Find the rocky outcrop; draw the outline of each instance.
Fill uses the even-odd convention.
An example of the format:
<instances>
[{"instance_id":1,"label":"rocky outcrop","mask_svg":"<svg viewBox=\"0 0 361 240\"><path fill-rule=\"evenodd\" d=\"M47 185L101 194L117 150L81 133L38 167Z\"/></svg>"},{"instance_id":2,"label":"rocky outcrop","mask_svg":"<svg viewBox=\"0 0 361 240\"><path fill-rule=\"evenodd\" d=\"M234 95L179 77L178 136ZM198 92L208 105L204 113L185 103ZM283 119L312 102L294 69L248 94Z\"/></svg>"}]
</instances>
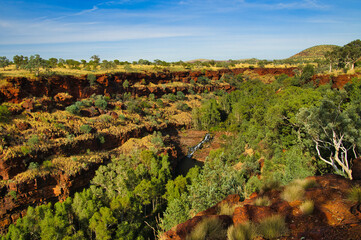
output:
<instances>
[{"instance_id":1,"label":"rocky outcrop","mask_svg":"<svg viewBox=\"0 0 361 240\"><path fill-rule=\"evenodd\" d=\"M66 75L41 76L36 79L28 79L24 77L12 77L7 79L8 84L0 87L0 102L4 102L9 101L17 103L21 102L23 98L48 96L55 99L61 106L72 98L77 99L86 98L94 94L108 95L113 94L121 94L125 92L129 92L134 96L143 96L152 93L156 96L162 96L163 94L180 92L188 93L188 87L174 86L160 86L164 84L175 82L190 83L192 79L196 83L199 77L206 77L212 80L219 80L224 74L234 74L232 75L242 74L247 71L251 71L261 76L266 74L275 75L286 74L290 76L294 75L294 68L257 68L253 69L245 68L239 68L237 69L226 69L215 71L195 71L173 72L143 73L116 73L96 76L96 80L92 85L86 76L79 77ZM203 86L194 86L192 91L200 93L205 90L212 91L218 89L228 91L234 90L230 85L207 85ZM123 83L128 80L128 86ZM67 93L71 97L65 95L60 93Z\"/></svg>"},{"instance_id":2,"label":"rocky outcrop","mask_svg":"<svg viewBox=\"0 0 361 240\"><path fill-rule=\"evenodd\" d=\"M352 75L348 74L343 74L345 75L339 75L335 76L331 75L315 75L312 77L312 81L316 84L319 85L323 85L329 83L331 83L333 88L343 88L345 84L351 82L352 79L358 77L360 77L361 75L355 75L357 74Z\"/></svg>"},{"instance_id":3,"label":"rocky outcrop","mask_svg":"<svg viewBox=\"0 0 361 240\"><path fill-rule=\"evenodd\" d=\"M308 215L303 213L300 209L302 202L299 200L288 202L282 199L281 194L284 189L274 189L261 194L252 194L250 198L240 202L239 195L231 195L221 202L210 208L198 214L193 218L179 225L174 227L163 235L162 239L185 239L187 235L191 232L200 220L206 218L231 218L234 225L241 224L250 221L256 223L269 216L279 214L285 217L289 229L289 233L280 239L336 239L361 239L361 209L360 204L347 199L348 192L357 182L349 180L337 175L320 176L310 177L307 179L316 181L316 185L305 190L303 200L312 200L314 203L314 210L312 214ZM218 215L218 210L222 204L227 204L235 207L234 213L230 216ZM260 197L267 197L270 201L269 206L256 206L253 201Z\"/></svg>"}]
</instances>

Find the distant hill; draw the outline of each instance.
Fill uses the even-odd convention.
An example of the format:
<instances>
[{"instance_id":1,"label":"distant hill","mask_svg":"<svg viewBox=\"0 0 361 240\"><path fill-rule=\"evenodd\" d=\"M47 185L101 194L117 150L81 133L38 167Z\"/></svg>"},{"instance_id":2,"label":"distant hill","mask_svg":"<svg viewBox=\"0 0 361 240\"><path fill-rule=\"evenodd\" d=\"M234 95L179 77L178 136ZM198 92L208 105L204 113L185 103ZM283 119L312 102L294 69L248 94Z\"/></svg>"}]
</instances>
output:
<instances>
[{"instance_id":1,"label":"distant hill","mask_svg":"<svg viewBox=\"0 0 361 240\"><path fill-rule=\"evenodd\" d=\"M324 54L329 51L330 51L334 50L332 49L339 46L335 45L316 45L318 46L311 47L304 50L290 57L289 59L308 59L312 60L313 59L320 59L324 58Z\"/></svg>"}]
</instances>

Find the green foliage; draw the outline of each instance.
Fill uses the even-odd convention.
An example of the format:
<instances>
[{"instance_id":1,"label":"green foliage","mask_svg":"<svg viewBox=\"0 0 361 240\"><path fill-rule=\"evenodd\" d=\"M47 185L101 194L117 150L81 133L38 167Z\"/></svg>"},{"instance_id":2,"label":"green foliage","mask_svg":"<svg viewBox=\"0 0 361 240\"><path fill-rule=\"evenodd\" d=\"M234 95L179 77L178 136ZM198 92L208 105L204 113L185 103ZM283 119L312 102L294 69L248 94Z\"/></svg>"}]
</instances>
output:
<instances>
[{"instance_id":1,"label":"green foliage","mask_svg":"<svg viewBox=\"0 0 361 240\"><path fill-rule=\"evenodd\" d=\"M197 83L204 85L208 84L212 81L208 78L203 76L199 76L201 77L198 77Z\"/></svg>"},{"instance_id":2,"label":"green foliage","mask_svg":"<svg viewBox=\"0 0 361 240\"><path fill-rule=\"evenodd\" d=\"M29 170L34 170L39 168L39 163L35 162L30 162L29 166L28 167Z\"/></svg>"},{"instance_id":3,"label":"green foliage","mask_svg":"<svg viewBox=\"0 0 361 240\"><path fill-rule=\"evenodd\" d=\"M17 198L17 192L13 190L12 190L8 192L8 195L12 197L12 199L16 200Z\"/></svg>"},{"instance_id":4,"label":"green foliage","mask_svg":"<svg viewBox=\"0 0 361 240\"><path fill-rule=\"evenodd\" d=\"M127 80L125 80L122 85L124 89L125 88L128 88L129 86L129 81Z\"/></svg>"},{"instance_id":5,"label":"green foliage","mask_svg":"<svg viewBox=\"0 0 361 240\"><path fill-rule=\"evenodd\" d=\"M194 211L197 212L203 211L221 200L230 194L240 193L239 188L242 184L244 180L237 171L223 162L219 157L215 159L206 161L203 169L199 175L194 179L189 187L189 200Z\"/></svg>"},{"instance_id":6,"label":"green foliage","mask_svg":"<svg viewBox=\"0 0 361 240\"><path fill-rule=\"evenodd\" d=\"M32 136L28 139L27 143L29 146L33 148L34 147L38 145L40 141L38 136L36 135L30 135Z\"/></svg>"},{"instance_id":7,"label":"green foliage","mask_svg":"<svg viewBox=\"0 0 361 240\"><path fill-rule=\"evenodd\" d=\"M71 105L65 108L65 110L72 114L76 115L79 114L80 110L78 106L74 104L72 105Z\"/></svg>"},{"instance_id":8,"label":"green foliage","mask_svg":"<svg viewBox=\"0 0 361 240\"><path fill-rule=\"evenodd\" d=\"M0 122L5 122L5 123L9 121L9 118L11 114L9 110L8 111L8 107L4 105L0 105Z\"/></svg>"},{"instance_id":9,"label":"green foliage","mask_svg":"<svg viewBox=\"0 0 361 240\"><path fill-rule=\"evenodd\" d=\"M159 225L162 230L167 231L178 224L184 222L190 218L190 214L189 214L191 207L190 208L190 203L186 194L182 194L179 198L173 198L171 201L170 199L167 208L163 214L163 218L160 220L160 224Z\"/></svg>"},{"instance_id":10,"label":"green foliage","mask_svg":"<svg viewBox=\"0 0 361 240\"><path fill-rule=\"evenodd\" d=\"M191 108L185 103L179 102L176 104L176 108L181 111L186 112L191 110Z\"/></svg>"},{"instance_id":11,"label":"green foliage","mask_svg":"<svg viewBox=\"0 0 361 240\"><path fill-rule=\"evenodd\" d=\"M96 76L93 74L89 74L87 75L87 79L89 82L90 86L95 86L96 82Z\"/></svg>"},{"instance_id":12,"label":"green foliage","mask_svg":"<svg viewBox=\"0 0 361 240\"><path fill-rule=\"evenodd\" d=\"M113 216L112 212L109 208L105 207L101 207L97 213L96 211L89 221L89 227L94 231L96 235L96 239L103 240L107 240L112 239L112 234L115 230L111 227L117 224L117 219Z\"/></svg>"},{"instance_id":13,"label":"green foliage","mask_svg":"<svg viewBox=\"0 0 361 240\"><path fill-rule=\"evenodd\" d=\"M21 151L23 154L24 155L29 155L27 154L31 153L32 149L28 146L24 146L26 145L22 146L21 147Z\"/></svg>"},{"instance_id":14,"label":"green foliage","mask_svg":"<svg viewBox=\"0 0 361 240\"><path fill-rule=\"evenodd\" d=\"M192 117L194 124L195 127L199 129L209 129L212 127L216 126L221 121L221 117L217 102L213 99L207 101L201 108L197 109L197 108L193 109L192 113Z\"/></svg>"},{"instance_id":15,"label":"green foliage","mask_svg":"<svg viewBox=\"0 0 361 240\"><path fill-rule=\"evenodd\" d=\"M107 102L104 97L105 96L98 95L96 98L96 100L94 102L95 107L97 107L104 110L107 108Z\"/></svg>"},{"instance_id":16,"label":"green foliage","mask_svg":"<svg viewBox=\"0 0 361 240\"><path fill-rule=\"evenodd\" d=\"M10 65L10 60L5 57L7 56L0 56L0 67L4 69L4 71L6 67Z\"/></svg>"},{"instance_id":17,"label":"green foliage","mask_svg":"<svg viewBox=\"0 0 361 240\"><path fill-rule=\"evenodd\" d=\"M92 127L90 125L86 124L80 126L80 130L81 132L86 134L91 132L92 131Z\"/></svg>"}]
</instances>

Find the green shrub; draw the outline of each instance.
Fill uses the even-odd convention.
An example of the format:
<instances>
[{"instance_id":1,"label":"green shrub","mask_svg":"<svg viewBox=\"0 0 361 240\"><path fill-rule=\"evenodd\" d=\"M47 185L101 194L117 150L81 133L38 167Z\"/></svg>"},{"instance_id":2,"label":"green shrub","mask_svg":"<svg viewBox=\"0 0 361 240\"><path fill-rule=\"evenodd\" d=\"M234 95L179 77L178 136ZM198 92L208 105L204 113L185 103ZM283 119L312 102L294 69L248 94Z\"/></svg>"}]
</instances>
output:
<instances>
[{"instance_id":1,"label":"green shrub","mask_svg":"<svg viewBox=\"0 0 361 240\"><path fill-rule=\"evenodd\" d=\"M359 186L355 186L349 191L348 195L348 199L355 202L361 203L361 187Z\"/></svg>"},{"instance_id":2,"label":"green shrub","mask_svg":"<svg viewBox=\"0 0 361 240\"><path fill-rule=\"evenodd\" d=\"M251 194L255 192L259 192L262 186L262 183L260 179L259 180L257 176L252 176L247 182L245 185L244 189L244 193L246 197L250 196Z\"/></svg>"},{"instance_id":3,"label":"green shrub","mask_svg":"<svg viewBox=\"0 0 361 240\"><path fill-rule=\"evenodd\" d=\"M260 192L266 192L274 189L278 189L280 186L280 182L278 180L271 178L272 179L263 180L263 182L260 190L262 191Z\"/></svg>"},{"instance_id":4,"label":"green shrub","mask_svg":"<svg viewBox=\"0 0 361 240\"><path fill-rule=\"evenodd\" d=\"M99 117L100 121L105 122L109 122L113 119L112 118L110 115L104 114L100 116Z\"/></svg>"},{"instance_id":5,"label":"green shrub","mask_svg":"<svg viewBox=\"0 0 361 240\"><path fill-rule=\"evenodd\" d=\"M103 135L100 135L97 137L100 143L103 144L105 143L105 139Z\"/></svg>"},{"instance_id":6,"label":"green shrub","mask_svg":"<svg viewBox=\"0 0 361 240\"><path fill-rule=\"evenodd\" d=\"M164 103L161 99L157 99L156 101L156 105L157 104L159 108L163 108L164 107Z\"/></svg>"},{"instance_id":7,"label":"green shrub","mask_svg":"<svg viewBox=\"0 0 361 240\"><path fill-rule=\"evenodd\" d=\"M192 109L185 103L179 102L176 104L176 108L181 111L186 112L186 111L190 111Z\"/></svg>"},{"instance_id":8,"label":"green shrub","mask_svg":"<svg viewBox=\"0 0 361 240\"><path fill-rule=\"evenodd\" d=\"M8 193L9 197L10 195L15 201L17 197L17 192L13 190L12 190Z\"/></svg>"},{"instance_id":9,"label":"green shrub","mask_svg":"<svg viewBox=\"0 0 361 240\"><path fill-rule=\"evenodd\" d=\"M203 76L199 77L198 78L197 83L205 85L210 83L212 81L208 78Z\"/></svg>"},{"instance_id":10,"label":"green shrub","mask_svg":"<svg viewBox=\"0 0 361 240\"><path fill-rule=\"evenodd\" d=\"M183 92L179 91L177 91L177 99L180 100L185 100L186 97L185 96Z\"/></svg>"},{"instance_id":11,"label":"green shrub","mask_svg":"<svg viewBox=\"0 0 361 240\"><path fill-rule=\"evenodd\" d=\"M205 218L200 222L196 225L192 232L185 238L188 240L203 240L207 239L218 240L222 240L226 238L226 230L223 225L222 221L218 218Z\"/></svg>"},{"instance_id":12,"label":"green shrub","mask_svg":"<svg viewBox=\"0 0 361 240\"><path fill-rule=\"evenodd\" d=\"M312 214L314 210L314 202L311 200L308 200L304 201L300 206L300 210L304 213L302 214L308 215Z\"/></svg>"},{"instance_id":13,"label":"green shrub","mask_svg":"<svg viewBox=\"0 0 361 240\"><path fill-rule=\"evenodd\" d=\"M253 205L258 206L267 206L271 205L271 203L270 199L266 196L262 197L259 197L254 200Z\"/></svg>"},{"instance_id":14,"label":"green shrub","mask_svg":"<svg viewBox=\"0 0 361 240\"><path fill-rule=\"evenodd\" d=\"M0 122L7 122L9 120L10 112L6 106L2 105L0 107Z\"/></svg>"},{"instance_id":15,"label":"green shrub","mask_svg":"<svg viewBox=\"0 0 361 240\"><path fill-rule=\"evenodd\" d=\"M123 85L123 88L128 88L129 86L129 81L127 80L125 80L122 85Z\"/></svg>"},{"instance_id":16,"label":"green shrub","mask_svg":"<svg viewBox=\"0 0 361 240\"><path fill-rule=\"evenodd\" d=\"M47 160L43 162L42 165L44 168L44 169L49 170L51 170L53 167L53 163L49 160Z\"/></svg>"},{"instance_id":17,"label":"green shrub","mask_svg":"<svg viewBox=\"0 0 361 240\"><path fill-rule=\"evenodd\" d=\"M95 108L96 107L97 107L104 110L107 108L107 102L104 98L100 97L98 98L94 101Z\"/></svg>"},{"instance_id":18,"label":"green shrub","mask_svg":"<svg viewBox=\"0 0 361 240\"><path fill-rule=\"evenodd\" d=\"M29 146L34 147L39 144L39 137L36 135L32 135L28 140L27 142Z\"/></svg>"},{"instance_id":19,"label":"green shrub","mask_svg":"<svg viewBox=\"0 0 361 240\"><path fill-rule=\"evenodd\" d=\"M72 114L76 115L79 114L80 110L78 106L74 104L72 105L71 105L65 108L65 110Z\"/></svg>"},{"instance_id":20,"label":"green shrub","mask_svg":"<svg viewBox=\"0 0 361 240\"><path fill-rule=\"evenodd\" d=\"M126 120L126 116L122 114L119 114L118 118L123 121Z\"/></svg>"},{"instance_id":21,"label":"green shrub","mask_svg":"<svg viewBox=\"0 0 361 240\"><path fill-rule=\"evenodd\" d=\"M35 162L30 162L29 166L28 167L29 170L38 169L39 167L39 163Z\"/></svg>"},{"instance_id":22,"label":"green shrub","mask_svg":"<svg viewBox=\"0 0 361 240\"><path fill-rule=\"evenodd\" d=\"M275 238L282 236L283 236L288 233L288 229L286 225L284 217L283 217L279 215L274 215L263 219L259 224L257 228L257 232L263 237L268 239Z\"/></svg>"},{"instance_id":23,"label":"green shrub","mask_svg":"<svg viewBox=\"0 0 361 240\"><path fill-rule=\"evenodd\" d=\"M247 223L237 225L235 226L233 225L228 228L227 233L228 240L250 240L254 239L257 235L256 226L249 222L245 222Z\"/></svg>"},{"instance_id":24,"label":"green shrub","mask_svg":"<svg viewBox=\"0 0 361 240\"><path fill-rule=\"evenodd\" d=\"M94 86L96 82L96 76L93 74L89 74L87 75L87 79L89 82L90 86Z\"/></svg>"},{"instance_id":25,"label":"green shrub","mask_svg":"<svg viewBox=\"0 0 361 240\"><path fill-rule=\"evenodd\" d=\"M30 147L23 145L25 146L21 146L21 152L24 154L22 155L26 155L29 154L32 150L31 151Z\"/></svg>"},{"instance_id":26,"label":"green shrub","mask_svg":"<svg viewBox=\"0 0 361 240\"><path fill-rule=\"evenodd\" d=\"M155 96L152 92L150 95L149 93L149 100L154 101L155 100Z\"/></svg>"},{"instance_id":27,"label":"green shrub","mask_svg":"<svg viewBox=\"0 0 361 240\"><path fill-rule=\"evenodd\" d=\"M80 127L80 131L83 133L90 133L92 131L92 127L88 126L90 125L85 124L81 126Z\"/></svg>"}]
</instances>

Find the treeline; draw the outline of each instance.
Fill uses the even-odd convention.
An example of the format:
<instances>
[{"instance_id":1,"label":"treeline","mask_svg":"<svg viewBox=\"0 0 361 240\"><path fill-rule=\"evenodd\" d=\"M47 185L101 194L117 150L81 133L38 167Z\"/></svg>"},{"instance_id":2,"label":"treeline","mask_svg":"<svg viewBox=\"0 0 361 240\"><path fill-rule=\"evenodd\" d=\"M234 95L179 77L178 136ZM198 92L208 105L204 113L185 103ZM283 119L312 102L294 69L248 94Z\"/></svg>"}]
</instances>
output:
<instances>
[{"instance_id":1,"label":"treeline","mask_svg":"<svg viewBox=\"0 0 361 240\"><path fill-rule=\"evenodd\" d=\"M329 70L331 73L332 69L332 66L336 65L337 68L344 69L349 69L353 70L357 61L359 61L361 57L361 40L358 39L351 42L347 44L342 47L335 47L333 50L326 53L325 56L329 64Z\"/></svg>"}]
</instances>

